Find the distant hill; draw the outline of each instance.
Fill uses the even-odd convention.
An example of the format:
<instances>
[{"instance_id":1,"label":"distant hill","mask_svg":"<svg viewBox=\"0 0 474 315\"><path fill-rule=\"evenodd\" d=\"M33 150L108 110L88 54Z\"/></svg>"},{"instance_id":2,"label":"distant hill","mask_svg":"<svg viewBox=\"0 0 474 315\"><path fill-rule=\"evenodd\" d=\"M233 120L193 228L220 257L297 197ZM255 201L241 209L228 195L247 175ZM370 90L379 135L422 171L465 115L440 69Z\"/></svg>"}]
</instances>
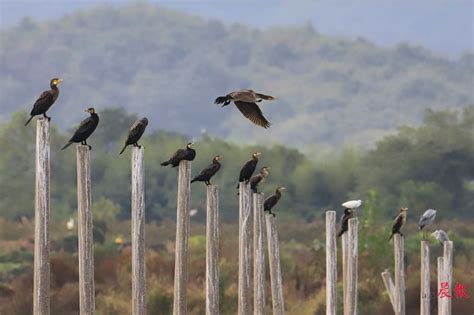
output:
<instances>
[{"instance_id":1,"label":"distant hill","mask_svg":"<svg viewBox=\"0 0 474 315\"><path fill-rule=\"evenodd\" d=\"M188 16L155 5L135 4L118 8L105 6L75 13L53 21L37 23L27 18L18 25L1 31L0 102L3 118L20 108L29 110L38 94L48 86L49 79L54 76L64 77L60 98L51 111L55 124L63 128L74 126L83 116L83 109L92 105L99 109L122 106L129 112L150 117L150 127L178 131L193 137L206 133L248 143L265 142L289 144L300 148L305 146L332 147L344 144L370 144L399 126L419 124L426 109L461 108L474 103L473 85L474 55L465 55L455 62L436 57L422 48L401 44L392 49L382 49L363 39L351 41L332 38L320 34L309 25L298 28L274 28L262 31L239 25L226 26L217 21ZM278 96L278 101L261 105L273 126L267 131L252 125L240 115L233 106L222 109L212 104L214 98L232 90L247 87Z\"/></svg>"}]
</instances>

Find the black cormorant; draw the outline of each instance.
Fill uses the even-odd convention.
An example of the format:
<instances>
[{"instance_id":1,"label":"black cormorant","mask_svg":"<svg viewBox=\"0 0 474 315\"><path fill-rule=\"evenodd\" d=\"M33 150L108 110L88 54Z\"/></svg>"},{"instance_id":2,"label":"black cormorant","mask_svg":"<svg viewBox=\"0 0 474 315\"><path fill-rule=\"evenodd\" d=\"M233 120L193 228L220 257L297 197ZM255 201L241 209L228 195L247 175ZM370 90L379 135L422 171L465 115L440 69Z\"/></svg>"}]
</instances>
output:
<instances>
[{"instance_id":1,"label":"black cormorant","mask_svg":"<svg viewBox=\"0 0 474 315\"><path fill-rule=\"evenodd\" d=\"M200 173L191 180L191 184L192 183L196 181L200 181L205 182L206 185L211 185L210 180L219 170L221 167L219 160L223 157L219 155L216 155L213 159L212 163L201 171Z\"/></svg>"},{"instance_id":2,"label":"black cormorant","mask_svg":"<svg viewBox=\"0 0 474 315\"><path fill-rule=\"evenodd\" d=\"M266 177L269 175L268 169L269 171L270 167L263 166L265 167L262 167L259 173L259 174L256 175L251 177L250 180L250 186L251 190L255 193L258 193L257 186L261 183L265 182Z\"/></svg>"},{"instance_id":3,"label":"black cormorant","mask_svg":"<svg viewBox=\"0 0 474 315\"><path fill-rule=\"evenodd\" d=\"M170 159L161 163L162 166L166 166L171 164L173 168L174 167L178 166L180 161L184 160L191 161L195 159L196 153L194 149L192 148L193 144L191 142L187 144L185 149L178 149Z\"/></svg>"},{"instance_id":4,"label":"black cormorant","mask_svg":"<svg viewBox=\"0 0 474 315\"><path fill-rule=\"evenodd\" d=\"M401 227L405 224L407 216L407 212L408 208L401 207L403 208L400 209L400 213L395 217L393 226L392 227L392 233L390 237L389 236L389 241L393 236L393 235L397 233L403 236L403 235L400 231Z\"/></svg>"},{"instance_id":5,"label":"black cormorant","mask_svg":"<svg viewBox=\"0 0 474 315\"><path fill-rule=\"evenodd\" d=\"M277 99L272 96L254 92L253 90L245 89L240 90L232 92L224 96L217 97L215 100L215 104L223 104L222 107L226 106L233 102L239 110L244 116L255 124L260 126L266 128L270 127L270 123L263 115L262 111L256 103L265 100L272 100Z\"/></svg>"},{"instance_id":6,"label":"black cormorant","mask_svg":"<svg viewBox=\"0 0 474 315\"><path fill-rule=\"evenodd\" d=\"M348 229L348 223L349 219L353 218L353 210L348 208L346 208L345 210L344 208L344 213L341 217L340 222L340 229L337 235L339 237L343 235Z\"/></svg>"},{"instance_id":7,"label":"black cormorant","mask_svg":"<svg viewBox=\"0 0 474 315\"><path fill-rule=\"evenodd\" d=\"M277 204L280 199L282 195L281 191L285 190L285 187L278 187L275 191L275 193L267 198L264 202L264 211L268 211L268 213L273 215L275 218L275 213L274 213L270 210Z\"/></svg>"},{"instance_id":8,"label":"black cormorant","mask_svg":"<svg viewBox=\"0 0 474 315\"><path fill-rule=\"evenodd\" d=\"M65 149L73 143L81 143L82 145L86 145L91 149L93 148L87 144L87 138L93 133L97 126L99 122L99 117L96 112L94 108L87 108L86 112L90 113L90 116L81 122L78 128L65 146L61 150Z\"/></svg>"},{"instance_id":9,"label":"black cormorant","mask_svg":"<svg viewBox=\"0 0 474 315\"><path fill-rule=\"evenodd\" d=\"M62 79L57 78L53 78L50 82L51 89L43 92L36 101L30 114L31 116L25 124L25 127L31 121L34 116L38 115L42 115L49 120L52 118L46 115L46 113L48 110L54 103L58 97L59 93L58 85L62 82Z\"/></svg>"},{"instance_id":10,"label":"black cormorant","mask_svg":"<svg viewBox=\"0 0 474 315\"><path fill-rule=\"evenodd\" d=\"M145 116L144 118L138 120L133 124L129 130L128 137L123 148L120 153L121 154L123 153L128 145L131 145L136 146L140 148L141 147L138 143L138 142L143 134L148 124L148 120Z\"/></svg>"},{"instance_id":11,"label":"black cormorant","mask_svg":"<svg viewBox=\"0 0 474 315\"><path fill-rule=\"evenodd\" d=\"M256 152L252 154L252 159L251 159L245 163L243 167L241 169L239 176L239 183L242 182L248 183L254 172L257 164L259 160L259 156L262 154L260 152ZM237 188L238 189L239 188L239 184L238 183Z\"/></svg>"}]
</instances>

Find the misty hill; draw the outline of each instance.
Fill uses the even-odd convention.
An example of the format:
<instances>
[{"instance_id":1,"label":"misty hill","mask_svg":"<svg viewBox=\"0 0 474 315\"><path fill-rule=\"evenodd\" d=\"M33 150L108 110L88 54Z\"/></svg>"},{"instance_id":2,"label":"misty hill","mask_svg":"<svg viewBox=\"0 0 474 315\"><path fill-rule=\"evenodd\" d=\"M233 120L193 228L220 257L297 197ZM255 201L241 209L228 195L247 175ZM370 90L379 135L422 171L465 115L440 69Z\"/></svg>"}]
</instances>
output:
<instances>
[{"instance_id":1,"label":"misty hill","mask_svg":"<svg viewBox=\"0 0 474 315\"><path fill-rule=\"evenodd\" d=\"M176 131L195 137L203 133L247 142L277 142L301 147L310 144L335 146L347 143L371 144L400 125L420 123L425 109L458 108L474 103L473 87L474 55L466 55L456 61L442 59L421 48L401 44L392 49L382 49L363 39L351 41L328 37L320 34L310 25L298 28L274 28L262 31L239 25L225 26L222 22L192 17L154 5L136 4L120 8L102 7L74 13L52 21L38 23L26 18L17 26L2 30L0 34L2 42L0 73L2 120L19 108L29 110L38 94L47 87L51 77L58 76L65 78L58 101L51 111L54 123L63 128L74 126L83 116L83 109L92 105L99 110L112 107L124 107L128 112L148 116L151 121L150 127ZM248 123L233 106L222 109L212 104L215 97L240 88L250 88L278 96L278 101L262 105L264 112L273 125L267 132Z\"/></svg>"}]
</instances>

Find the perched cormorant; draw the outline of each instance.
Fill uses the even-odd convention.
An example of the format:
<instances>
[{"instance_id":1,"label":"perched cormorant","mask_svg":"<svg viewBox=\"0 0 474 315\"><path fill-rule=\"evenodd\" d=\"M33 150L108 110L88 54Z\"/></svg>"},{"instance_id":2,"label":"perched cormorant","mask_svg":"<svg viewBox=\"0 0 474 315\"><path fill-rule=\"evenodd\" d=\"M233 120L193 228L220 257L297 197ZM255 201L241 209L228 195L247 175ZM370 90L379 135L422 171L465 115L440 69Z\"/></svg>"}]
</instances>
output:
<instances>
[{"instance_id":1,"label":"perched cormorant","mask_svg":"<svg viewBox=\"0 0 474 315\"><path fill-rule=\"evenodd\" d=\"M403 235L400 231L401 227L405 224L407 216L407 212L408 208L403 207L400 209L400 213L395 217L393 226L392 227L392 233L390 237L389 236L389 241L393 236L393 235L397 233L403 236Z\"/></svg>"},{"instance_id":2,"label":"perched cormorant","mask_svg":"<svg viewBox=\"0 0 474 315\"><path fill-rule=\"evenodd\" d=\"M265 182L266 177L269 175L268 169L269 171L270 167L263 166L265 167L262 167L259 173L260 174L255 175L250 178L250 186L251 190L255 193L258 193L257 186L261 183Z\"/></svg>"},{"instance_id":3,"label":"perched cormorant","mask_svg":"<svg viewBox=\"0 0 474 315\"><path fill-rule=\"evenodd\" d=\"M191 161L195 159L196 153L194 149L192 148L193 142L192 144L191 142L187 144L185 149L178 149L170 159L161 163L162 166L172 165L172 167L175 167L179 165L180 161L184 160Z\"/></svg>"},{"instance_id":4,"label":"perched cormorant","mask_svg":"<svg viewBox=\"0 0 474 315\"><path fill-rule=\"evenodd\" d=\"M65 146L61 150L65 149L73 143L80 143L83 145L87 145L91 151L92 147L86 143L87 138L93 133L97 126L99 122L99 117L96 112L94 108L87 108L86 112L90 113L90 116L81 122L78 128Z\"/></svg>"},{"instance_id":5,"label":"perched cormorant","mask_svg":"<svg viewBox=\"0 0 474 315\"><path fill-rule=\"evenodd\" d=\"M243 182L248 183L254 172L257 164L259 160L259 156L262 154L260 152L256 152L252 154L252 159L251 159L245 163L243 167L241 169L239 176L239 183ZM239 185L238 183L237 188L238 189L239 189Z\"/></svg>"},{"instance_id":6,"label":"perched cormorant","mask_svg":"<svg viewBox=\"0 0 474 315\"><path fill-rule=\"evenodd\" d=\"M285 190L285 187L279 187L274 191L276 192L272 195L265 199L264 204L264 211L268 211L268 213L273 215L275 218L275 213L274 213L270 210L277 204L280 199L282 195L281 191Z\"/></svg>"},{"instance_id":7,"label":"perched cormorant","mask_svg":"<svg viewBox=\"0 0 474 315\"><path fill-rule=\"evenodd\" d=\"M449 238L446 232L440 229L441 230L436 230L432 233L430 234L434 237L439 241L441 245L443 245L445 241L449 241Z\"/></svg>"},{"instance_id":8,"label":"perched cormorant","mask_svg":"<svg viewBox=\"0 0 474 315\"><path fill-rule=\"evenodd\" d=\"M203 169L200 173L191 180L191 184L192 183L196 181L200 181L205 182L206 185L211 185L210 180L219 170L221 166L220 162L218 161L223 157L219 155L216 155L213 159L212 163L207 167Z\"/></svg>"},{"instance_id":9,"label":"perched cormorant","mask_svg":"<svg viewBox=\"0 0 474 315\"><path fill-rule=\"evenodd\" d=\"M344 209L344 213L341 217L340 222L340 229L337 235L339 237L341 237L347 230L348 232L348 223L349 219L353 218L353 213L352 209L348 208L346 208Z\"/></svg>"},{"instance_id":10,"label":"perched cormorant","mask_svg":"<svg viewBox=\"0 0 474 315\"><path fill-rule=\"evenodd\" d=\"M272 96L254 92L255 91L247 89L243 89L239 91L235 91L230 93L225 96L220 96L215 99L215 104L223 104L222 107L226 106L233 102L239 110L244 116L255 124L260 126L266 128L270 127L270 123L263 115L262 111L256 103L265 100L272 100L277 99Z\"/></svg>"},{"instance_id":11,"label":"perched cormorant","mask_svg":"<svg viewBox=\"0 0 474 315\"><path fill-rule=\"evenodd\" d=\"M30 114L31 116L25 124L25 127L31 121L34 116L38 115L42 115L49 120L52 118L46 115L46 113L48 110L54 103L58 97L59 93L58 85L62 82L62 79L57 78L53 78L50 82L51 89L43 92L36 101Z\"/></svg>"},{"instance_id":12,"label":"perched cormorant","mask_svg":"<svg viewBox=\"0 0 474 315\"><path fill-rule=\"evenodd\" d=\"M427 209L420 218L418 226L418 229L421 230L426 226L434 222L436 215L436 210L432 209ZM425 235L423 232L423 237L425 240Z\"/></svg>"},{"instance_id":13,"label":"perched cormorant","mask_svg":"<svg viewBox=\"0 0 474 315\"><path fill-rule=\"evenodd\" d=\"M148 120L145 116L144 118L138 120L133 124L129 130L128 137L123 148L120 153L121 154L123 153L128 145L131 145L136 146L140 148L141 147L138 143L138 142L143 134L148 124Z\"/></svg>"}]
</instances>

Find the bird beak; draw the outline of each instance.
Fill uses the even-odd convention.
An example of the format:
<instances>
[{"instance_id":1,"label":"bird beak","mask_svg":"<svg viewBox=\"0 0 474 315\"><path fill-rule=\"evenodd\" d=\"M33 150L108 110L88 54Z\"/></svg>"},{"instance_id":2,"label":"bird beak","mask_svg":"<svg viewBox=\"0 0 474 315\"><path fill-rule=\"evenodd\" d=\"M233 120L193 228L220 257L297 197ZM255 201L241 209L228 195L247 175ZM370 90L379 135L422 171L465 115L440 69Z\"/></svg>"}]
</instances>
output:
<instances>
[{"instance_id":1,"label":"bird beak","mask_svg":"<svg viewBox=\"0 0 474 315\"><path fill-rule=\"evenodd\" d=\"M282 190L286 190L286 188L284 187L279 188Z\"/></svg>"},{"instance_id":2,"label":"bird beak","mask_svg":"<svg viewBox=\"0 0 474 315\"><path fill-rule=\"evenodd\" d=\"M85 112L89 113L89 110L87 109L86 108Z\"/></svg>"},{"instance_id":3,"label":"bird beak","mask_svg":"<svg viewBox=\"0 0 474 315\"><path fill-rule=\"evenodd\" d=\"M262 154L260 152L256 152L256 155L259 156Z\"/></svg>"},{"instance_id":4,"label":"bird beak","mask_svg":"<svg viewBox=\"0 0 474 315\"><path fill-rule=\"evenodd\" d=\"M55 82L57 82L56 85L58 85L63 82L63 79L59 79Z\"/></svg>"}]
</instances>

